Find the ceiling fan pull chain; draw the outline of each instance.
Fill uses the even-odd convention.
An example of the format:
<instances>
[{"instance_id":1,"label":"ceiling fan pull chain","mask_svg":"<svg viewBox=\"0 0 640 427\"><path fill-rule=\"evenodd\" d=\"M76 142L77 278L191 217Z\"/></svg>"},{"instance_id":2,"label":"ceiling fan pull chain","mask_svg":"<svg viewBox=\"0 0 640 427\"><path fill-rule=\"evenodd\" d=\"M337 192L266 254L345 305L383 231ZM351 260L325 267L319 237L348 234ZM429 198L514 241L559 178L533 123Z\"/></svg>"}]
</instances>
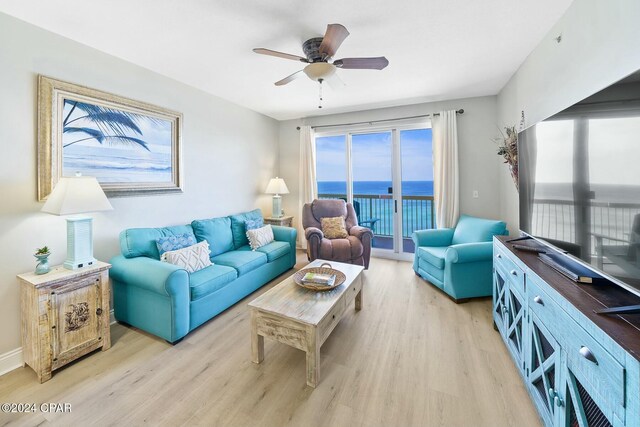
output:
<instances>
[{"instance_id":1,"label":"ceiling fan pull chain","mask_svg":"<svg viewBox=\"0 0 640 427\"><path fill-rule=\"evenodd\" d=\"M322 93L322 84L324 79L320 78L319 80L318 78L319 86L319 103L318 108L321 109L322 107L322 102L323 98Z\"/></svg>"}]
</instances>

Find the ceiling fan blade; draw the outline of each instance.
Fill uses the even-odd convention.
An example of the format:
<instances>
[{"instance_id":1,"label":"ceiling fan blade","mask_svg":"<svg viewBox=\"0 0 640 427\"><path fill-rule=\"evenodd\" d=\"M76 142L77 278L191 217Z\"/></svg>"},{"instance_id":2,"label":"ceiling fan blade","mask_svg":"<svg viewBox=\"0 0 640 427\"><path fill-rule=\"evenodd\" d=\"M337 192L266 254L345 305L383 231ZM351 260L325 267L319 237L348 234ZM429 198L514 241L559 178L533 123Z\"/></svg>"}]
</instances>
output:
<instances>
[{"instance_id":1,"label":"ceiling fan blade","mask_svg":"<svg viewBox=\"0 0 640 427\"><path fill-rule=\"evenodd\" d=\"M276 51L264 48L255 48L252 50L256 53L271 56L279 57L281 58L294 60L307 63L308 61L307 59L299 56Z\"/></svg>"},{"instance_id":2,"label":"ceiling fan blade","mask_svg":"<svg viewBox=\"0 0 640 427\"><path fill-rule=\"evenodd\" d=\"M300 70L288 76L283 79L276 82L275 85L278 86L282 86L289 83L294 80L301 76L302 70Z\"/></svg>"},{"instance_id":3,"label":"ceiling fan blade","mask_svg":"<svg viewBox=\"0 0 640 427\"><path fill-rule=\"evenodd\" d=\"M342 43L350 33L348 31L343 25L339 24L329 24L326 31L321 44L319 48L319 52L322 53L328 57L333 57Z\"/></svg>"},{"instance_id":4,"label":"ceiling fan blade","mask_svg":"<svg viewBox=\"0 0 640 427\"><path fill-rule=\"evenodd\" d=\"M385 68L390 62L384 57L373 57L371 58L345 58L333 61L333 63L336 67L344 69L374 69L381 70Z\"/></svg>"},{"instance_id":5,"label":"ceiling fan blade","mask_svg":"<svg viewBox=\"0 0 640 427\"><path fill-rule=\"evenodd\" d=\"M339 90L345 87L346 85L342 79L338 76L338 73L333 73L333 74L324 80L328 83L332 90Z\"/></svg>"}]
</instances>

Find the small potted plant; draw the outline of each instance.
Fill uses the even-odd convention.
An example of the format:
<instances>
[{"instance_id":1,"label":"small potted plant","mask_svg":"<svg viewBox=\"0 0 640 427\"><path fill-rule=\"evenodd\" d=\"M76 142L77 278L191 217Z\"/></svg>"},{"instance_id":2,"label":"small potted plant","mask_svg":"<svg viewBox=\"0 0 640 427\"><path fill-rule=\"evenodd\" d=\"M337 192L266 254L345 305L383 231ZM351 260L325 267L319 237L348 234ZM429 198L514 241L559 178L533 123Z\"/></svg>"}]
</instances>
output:
<instances>
[{"instance_id":1,"label":"small potted plant","mask_svg":"<svg viewBox=\"0 0 640 427\"><path fill-rule=\"evenodd\" d=\"M50 269L48 262L48 258L50 255L49 247L45 246L41 248L37 248L34 255L38 260L38 264L36 265L35 274L39 275L49 273Z\"/></svg>"}]
</instances>

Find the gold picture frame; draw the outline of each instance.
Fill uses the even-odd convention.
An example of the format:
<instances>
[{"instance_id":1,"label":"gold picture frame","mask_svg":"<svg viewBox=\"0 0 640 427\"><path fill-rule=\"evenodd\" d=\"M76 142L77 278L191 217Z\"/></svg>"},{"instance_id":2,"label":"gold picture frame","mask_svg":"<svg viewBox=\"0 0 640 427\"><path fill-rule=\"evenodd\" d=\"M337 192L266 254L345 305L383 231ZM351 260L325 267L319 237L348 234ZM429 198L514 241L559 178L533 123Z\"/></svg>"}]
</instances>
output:
<instances>
[{"instance_id":1,"label":"gold picture frame","mask_svg":"<svg viewBox=\"0 0 640 427\"><path fill-rule=\"evenodd\" d=\"M38 183L37 196L39 201L45 200L62 176L72 176L77 171L85 175L96 176L107 196L128 196L182 192L183 183L181 142L183 117L181 113L139 101L40 75L38 81Z\"/></svg>"}]
</instances>

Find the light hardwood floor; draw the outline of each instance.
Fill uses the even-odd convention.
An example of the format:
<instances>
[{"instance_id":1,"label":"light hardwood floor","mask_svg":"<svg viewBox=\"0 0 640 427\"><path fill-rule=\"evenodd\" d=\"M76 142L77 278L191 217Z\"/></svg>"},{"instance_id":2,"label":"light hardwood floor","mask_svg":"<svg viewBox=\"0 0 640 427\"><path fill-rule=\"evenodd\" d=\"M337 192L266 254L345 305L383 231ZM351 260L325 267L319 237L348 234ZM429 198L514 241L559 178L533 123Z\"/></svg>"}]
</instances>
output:
<instances>
[{"instance_id":1,"label":"light hardwood floor","mask_svg":"<svg viewBox=\"0 0 640 427\"><path fill-rule=\"evenodd\" d=\"M260 366L251 362L250 319L247 303L282 279L277 279L190 334L175 346L131 328L112 324L112 349L94 353L56 372L50 381L41 385L31 368L22 368L0 377L0 402L31 403L71 403L71 413L19 415L0 413L0 425L98 425L317 426L540 426L539 419L505 346L491 325L491 301L487 299L457 305L434 288L415 276L409 263L373 258L369 271L364 272L364 303L361 311L349 310L321 348L321 381L315 389L306 385L305 352L265 339L265 360ZM306 263L304 255L299 253L297 269Z\"/></svg>"}]
</instances>

